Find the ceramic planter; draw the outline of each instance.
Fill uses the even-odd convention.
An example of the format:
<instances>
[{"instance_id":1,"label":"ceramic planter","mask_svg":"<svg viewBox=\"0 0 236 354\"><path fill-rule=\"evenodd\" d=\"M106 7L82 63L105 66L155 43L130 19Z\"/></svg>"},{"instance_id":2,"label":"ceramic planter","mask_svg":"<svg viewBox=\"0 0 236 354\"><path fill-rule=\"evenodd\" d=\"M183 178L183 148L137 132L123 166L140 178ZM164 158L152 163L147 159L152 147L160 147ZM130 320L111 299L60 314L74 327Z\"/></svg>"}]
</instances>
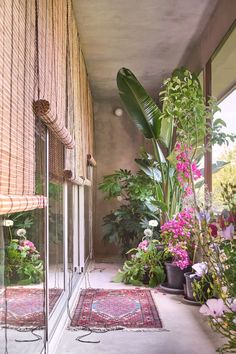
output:
<instances>
[{"instance_id":1,"label":"ceramic planter","mask_svg":"<svg viewBox=\"0 0 236 354\"><path fill-rule=\"evenodd\" d=\"M190 272L186 272L184 275L186 282L186 293L185 295L188 300L195 301L199 301L197 300L196 300L193 294L193 290L192 285L194 281L195 278L197 281L197 278L189 276L194 273Z\"/></svg>"}]
</instances>

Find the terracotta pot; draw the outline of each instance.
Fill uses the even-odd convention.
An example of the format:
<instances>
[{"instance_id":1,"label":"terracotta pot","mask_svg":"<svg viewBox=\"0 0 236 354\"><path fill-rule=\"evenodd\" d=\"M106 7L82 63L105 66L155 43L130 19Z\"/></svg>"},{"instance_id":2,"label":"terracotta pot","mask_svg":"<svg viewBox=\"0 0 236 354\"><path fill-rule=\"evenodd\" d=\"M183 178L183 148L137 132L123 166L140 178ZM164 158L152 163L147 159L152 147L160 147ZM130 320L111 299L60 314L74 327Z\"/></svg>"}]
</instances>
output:
<instances>
[{"instance_id":1,"label":"terracotta pot","mask_svg":"<svg viewBox=\"0 0 236 354\"><path fill-rule=\"evenodd\" d=\"M188 267L183 270L180 269L180 268L173 264L168 262L165 263L166 270L168 287L174 289L184 289L185 278L184 275L185 273L190 271L192 267Z\"/></svg>"}]
</instances>

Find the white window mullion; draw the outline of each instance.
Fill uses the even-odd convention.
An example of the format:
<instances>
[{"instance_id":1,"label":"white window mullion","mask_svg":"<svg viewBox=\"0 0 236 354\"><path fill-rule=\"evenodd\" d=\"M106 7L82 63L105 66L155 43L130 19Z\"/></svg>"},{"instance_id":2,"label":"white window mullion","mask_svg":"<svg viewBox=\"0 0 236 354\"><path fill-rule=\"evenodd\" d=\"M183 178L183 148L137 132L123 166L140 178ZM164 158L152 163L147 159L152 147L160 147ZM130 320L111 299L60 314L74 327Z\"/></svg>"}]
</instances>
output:
<instances>
[{"instance_id":1,"label":"white window mullion","mask_svg":"<svg viewBox=\"0 0 236 354\"><path fill-rule=\"evenodd\" d=\"M79 248L80 258L79 271L82 272L83 272L85 263L85 232L84 213L84 186L79 186Z\"/></svg>"},{"instance_id":2,"label":"white window mullion","mask_svg":"<svg viewBox=\"0 0 236 354\"><path fill-rule=\"evenodd\" d=\"M73 185L73 265L74 271L80 270L79 269L79 240L79 200L78 196L79 190L77 185Z\"/></svg>"},{"instance_id":3,"label":"white window mullion","mask_svg":"<svg viewBox=\"0 0 236 354\"><path fill-rule=\"evenodd\" d=\"M63 234L64 254L64 278L65 290L69 289L68 288L68 280L69 282L68 273L68 186L66 181L63 185Z\"/></svg>"}]
</instances>

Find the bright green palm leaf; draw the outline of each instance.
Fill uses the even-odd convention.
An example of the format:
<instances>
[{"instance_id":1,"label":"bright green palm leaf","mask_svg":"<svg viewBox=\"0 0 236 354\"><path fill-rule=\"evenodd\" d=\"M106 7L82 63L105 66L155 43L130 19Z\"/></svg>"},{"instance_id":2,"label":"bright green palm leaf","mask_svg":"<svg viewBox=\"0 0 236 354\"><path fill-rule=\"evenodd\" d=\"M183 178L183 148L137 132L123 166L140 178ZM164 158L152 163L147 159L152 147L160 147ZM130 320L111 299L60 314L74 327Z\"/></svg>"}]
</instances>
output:
<instances>
[{"instance_id":1,"label":"bright green palm leaf","mask_svg":"<svg viewBox=\"0 0 236 354\"><path fill-rule=\"evenodd\" d=\"M140 83L134 75L129 69L123 68L118 71L117 77L117 84L119 91L120 96L130 116L133 120L137 127L143 134L147 139L158 138L160 134L161 126L161 112L156 104L152 98L148 94Z\"/></svg>"}]
</instances>

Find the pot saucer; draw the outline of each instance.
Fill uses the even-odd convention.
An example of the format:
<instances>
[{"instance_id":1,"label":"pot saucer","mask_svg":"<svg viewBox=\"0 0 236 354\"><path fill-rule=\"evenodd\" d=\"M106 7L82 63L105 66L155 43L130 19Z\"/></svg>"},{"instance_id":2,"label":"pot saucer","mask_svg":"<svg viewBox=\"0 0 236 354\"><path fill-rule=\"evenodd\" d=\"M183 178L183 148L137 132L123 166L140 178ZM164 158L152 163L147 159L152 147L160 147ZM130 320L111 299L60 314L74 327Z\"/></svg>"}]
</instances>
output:
<instances>
[{"instance_id":1,"label":"pot saucer","mask_svg":"<svg viewBox=\"0 0 236 354\"><path fill-rule=\"evenodd\" d=\"M163 282L160 286L160 289L164 290L166 293L173 294L177 294L175 295L180 294L180 295L184 294L184 289L175 289L170 287L166 281L164 284Z\"/></svg>"},{"instance_id":2,"label":"pot saucer","mask_svg":"<svg viewBox=\"0 0 236 354\"><path fill-rule=\"evenodd\" d=\"M182 302L187 304L196 306L200 306L203 305L199 302L194 300L191 300L186 297L185 296L182 300Z\"/></svg>"}]
</instances>

